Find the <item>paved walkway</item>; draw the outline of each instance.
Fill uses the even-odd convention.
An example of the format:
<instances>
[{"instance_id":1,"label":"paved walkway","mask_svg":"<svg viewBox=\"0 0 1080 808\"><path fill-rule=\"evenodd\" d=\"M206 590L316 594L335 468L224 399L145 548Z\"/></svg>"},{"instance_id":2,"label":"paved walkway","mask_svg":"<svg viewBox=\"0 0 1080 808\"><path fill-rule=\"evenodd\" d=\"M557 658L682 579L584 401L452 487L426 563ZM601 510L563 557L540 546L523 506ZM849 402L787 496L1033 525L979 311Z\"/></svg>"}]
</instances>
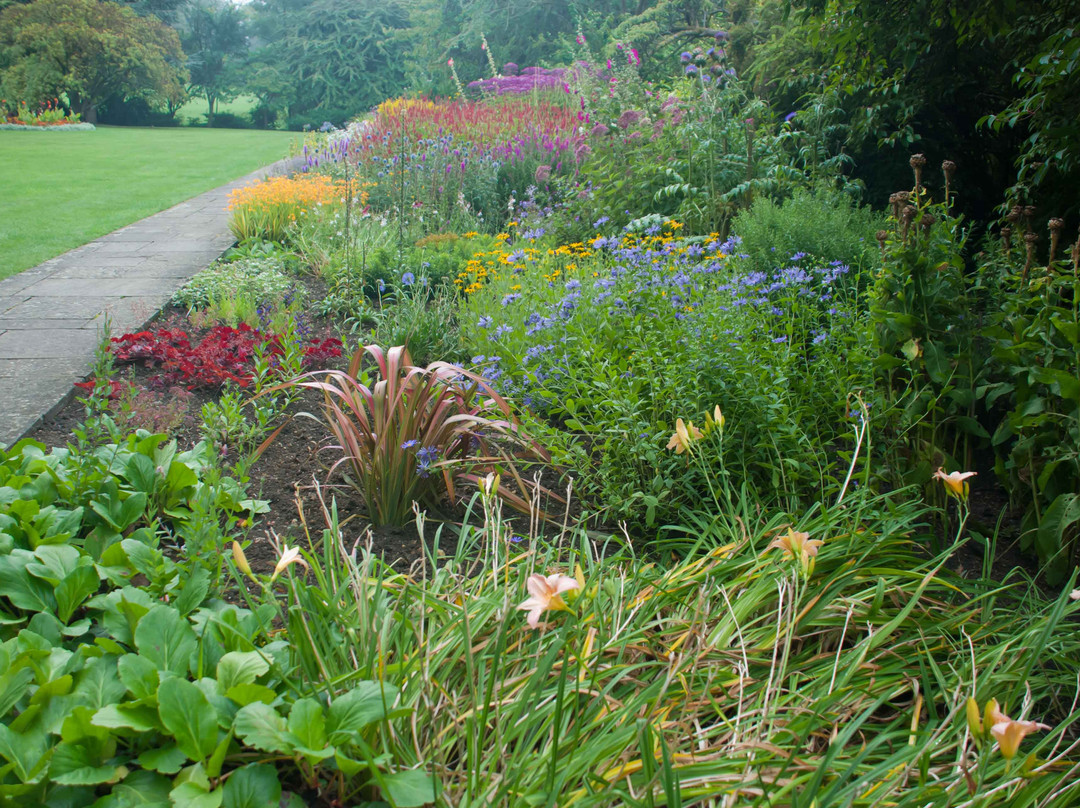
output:
<instances>
[{"instance_id":1,"label":"paved walkway","mask_svg":"<svg viewBox=\"0 0 1080 808\"><path fill-rule=\"evenodd\" d=\"M228 192L257 178L286 172L298 166L298 160L284 160L128 226L0 282L0 445L10 444L23 437L72 398L75 383L88 377L106 314L110 317L113 336L143 328L187 279L211 263L233 244L226 209Z\"/></svg>"}]
</instances>

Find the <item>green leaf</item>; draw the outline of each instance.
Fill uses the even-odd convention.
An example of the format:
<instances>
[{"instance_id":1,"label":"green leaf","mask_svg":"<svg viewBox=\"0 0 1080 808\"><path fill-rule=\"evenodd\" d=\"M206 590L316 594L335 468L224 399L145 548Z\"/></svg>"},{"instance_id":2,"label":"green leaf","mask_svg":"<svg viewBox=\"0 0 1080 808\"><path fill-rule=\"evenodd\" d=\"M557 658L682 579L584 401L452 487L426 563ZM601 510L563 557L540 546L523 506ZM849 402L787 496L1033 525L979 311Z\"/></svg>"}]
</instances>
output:
<instances>
[{"instance_id":1,"label":"green leaf","mask_svg":"<svg viewBox=\"0 0 1080 808\"><path fill-rule=\"evenodd\" d=\"M383 776L382 780L386 794L394 808L418 808L435 800L435 783L431 775L421 770L406 770Z\"/></svg>"},{"instance_id":2,"label":"green leaf","mask_svg":"<svg viewBox=\"0 0 1080 808\"><path fill-rule=\"evenodd\" d=\"M96 592L100 584L99 576L93 566L79 566L61 580L55 590L55 596L57 603L57 614L60 620L66 624L70 619L75 610L90 596Z\"/></svg>"},{"instance_id":3,"label":"green leaf","mask_svg":"<svg viewBox=\"0 0 1080 808\"><path fill-rule=\"evenodd\" d=\"M29 574L26 569L29 564L34 563L34 557L28 551L16 549L10 555L0 556L0 592L16 607L27 611L42 612L53 612L56 606L52 587L47 582Z\"/></svg>"},{"instance_id":4,"label":"green leaf","mask_svg":"<svg viewBox=\"0 0 1080 808\"><path fill-rule=\"evenodd\" d=\"M144 752L136 759L141 767L165 774L173 774L178 773L189 758L174 744L162 747L157 747Z\"/></svg>"},{"instance_id":5,"label":"green leaf","mask_svg":"<svg viewBox=\"0 0 1080 808\"><path fill-rule=\"evenodd\" d=\"M116 808L171 808L169 793L172 786L169 780L151 771L143 770L135 770L123 782L113 787L111 796L117 800Z\"/></svg>"},{"instance_id":6,"label":"green leaf","mask_svg":"<svg viewBox=\"0 0 1080 808\"><path fill-rule=\"evenodd\" d=\"M16 702L23 697L34 677L32 669L28 667L23 667L16 670L8 669L0 678L0 716L6 715Z\"/></svg>"},{"instance_id":7,"label":"green leaf","mask_svg":"<svg viewBox=\"0 0 1080 808\"><path fill-rule=\"evenodd\" d=\"M142 492L149 496L153 494L155 488L157 476L153 461L144 454L135 454L130 457L125 467L125 477L137 491Z\"/></svg>"},{"instance_id":8,"label":"green leaf","mask_svg":"<svg viewBox=\"0 0 1080 808\"><path fill-rule=\"evenodd\" d=\"M221 789L210 791L203 785L192 782L185 782L173 788L169 795L173 805L177 808L219 808L222 804L224 793Z\"/></svg>"},{"instance_id":9,"label":"green leaf","mask_svg":"<svg viewBox=\"0 0 1080 808\"><path fill-rule=\"evenodd\" d=\"M128 653L118 659L118 673L121 683L131 692L135 699L140 700L155 696L159 685L158 669L154 663L144 657Z\"/></svg>"},{"instance_id":10,"label":"green leaf","mask_svg":"<svg viewBox=\"0 0 1080 808\"><path fill-rule=\"evenodd\" d=\"M361 681L350 691L335 699L330 706L327 725L331 743L337 745L370 724L384 718L387 710L397 697L398 688L373 681Z\"/></svg>"},{"instance_id":11,"label":"green leaf","mask_svg":"<svg viewBox=\"0 0 1080 808\"><path fill-rule=\"evenodd\" d=\"M50 778L59 784L72 786L85 785L94 785L110 782L118 778L121 772L117 765L103 765L101 759L86 746L76 743L63 742L54 747L49 772Z\"/></svg>"},{"instance_id":12,"label":"green leaf","mask_svg":"<svg viewBox=\"0 0 1080 808\"><path fill-rule=\"evenodd\" d=\"M232 651L223 655L217 666L217 678L223 690L227 693L231 689L239 685L254 683L257 678L269 671L270 665L260 652L253 651L247 652Z\"/></svg>"},{"instance_id":13,"label":"green leaf","mask_svg":"<svg viewBox=\"0 0 1080 808\"><path fill-rule=\"evenodd\" d=\"M178 747L192 760L202 761L214 751L218 741L218 731L216 713L209 701L197 686L185 680L170 677L162 683L158 691L159 713L162 722L175 739Z\"/></svg>"},{"instance_id":14,"label":"green leaf","mask_svg":"<svg viewBox=\"0 0 1080 808\"><path fill-rule=\"evenodd\" d=\"M225 695L242 707L255 702L261 702L268 705L273 704L277 697L277 693L272 689L263 685L253 684L242 684L230 688L226 691Z\"/></svg>"},{"instance_id":15,"label":"green leaf","mask_svg":"<svg viewBox=\"0 0 1080 808\"><path fill-rule=\"evenodd\" d=\"M236 734L249 745L266 752L279 752L292 755L295 748L294 740L288 732L285 720L271 707L260 702L254 702L240 709L235 718L234 727Z\"/></svg>"},{"instance_id":16,"label":"green leaf","mask_svg":"<svg viewBox=\"0 0 1080 808\"><path fill-rule=\"evenodd\" d=\"M22 783L31 783L39 781L48 762L46 736L41 732L18 733L0 722L0 755L11 764L14 773Z\"/></svg>"},{"instance_id":17,"label":"green leaf","mask_svg":"<svg viewBox=\"0 0 1080 808\"><path fill-rule=\"evenodd\" d=\"M313 763L317 760L332 756L336 750L327 743L327 738L323 708L316 700L309 698L297 700L292 706L288 720L288 730L295 739L297 744L296 750L309 758L309 762Z\"/></svg>"},{"instance_id":18,"label":"green leaf","mask_svg":"<svg viewBox=\"0 0 1080 808\"><path fill-rule=\"evenodd\" d=\"M125 687L117 676L117 664L113 657L99 657L88 662L76 678L74 693L80 696L81 703L95 710L105 705L114 703L123 698L125 694Z\"/></svg>"},{"instance_id":19,"label":"green leaf","mask_svg":"<svg viewBox=\"0 0 1080 808\"><path fill-rule=\"evenodd\" d=\"M187 621L176 609L163 605L155 605L139 621L134 634L134 643L139 652L162 670L167 670L182 676L187 674L197 646L197 639L193 630Z\"/></svg>"},{"instance_id":20,"label":"green leaf","mask_svg":"<svg viewBox=\"0 0 1080 808\"><path fill-rule=\"evenodd\" d=\"M281 788L275 767L267 764L250 764L232 772L225 783L224 790L225 805L229 808L265 808L278 805L281 798Z\"/></svg>"},{"instance_id":21,"label":"green leaf","mask_svg":"<svg viewBox=\"0 0 1080 808\"><path fill-rule=\"evenodd\" d=\"M179 613L186 616L204 601L209 590L210 575L207 569L201 566L196 566L191 575L184 583L182 591L174 604Z\"/></svg>"},{"instance_id":22,"label":"green leaf","mask_svg":"<svg viewBox=\"0 0 1080 808\"><path fill-rule=\"evenodd\" d=\"M130 703L105 705L93 715L93 725L114 729L130 729L140 732L148 732L159 731L161 727L157 711L153 707Z\"/></svg>"}]
</instances>

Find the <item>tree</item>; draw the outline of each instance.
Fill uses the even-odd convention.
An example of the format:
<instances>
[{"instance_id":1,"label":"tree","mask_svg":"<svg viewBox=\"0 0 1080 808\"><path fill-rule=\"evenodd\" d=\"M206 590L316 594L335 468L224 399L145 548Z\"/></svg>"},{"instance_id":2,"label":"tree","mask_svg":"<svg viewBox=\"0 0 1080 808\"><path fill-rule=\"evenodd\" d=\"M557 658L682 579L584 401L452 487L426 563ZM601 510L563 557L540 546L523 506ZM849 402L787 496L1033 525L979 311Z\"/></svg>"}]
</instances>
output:
<instances>
[{"instance_id":1,"label":"tree","mask_svg":"<svg viewBox=\"0 0 1080 808\"><path fill-rule=\"evenodd\" d=\"M142 98L158 104L183 93L182 82L186 79L181 46L176 33L155 18L143 18L113 2L94 0L37 0L33 3L12 5L0 13L0 85L5 96L34 103L66 92L74 109L90 122L96 121L96 107L110 96Z\"/></svg>"},{"instance_id":2,"label":"tree","mask_svg":"<svg viewBox=\"0 0 1080 808\"><path fill-rule=\"evenodd\" d=\"M338 117L357 114L400 92L406 85L402 36L409 24L409 14L400 0L264 0L256 6L258 37L265 44L253 54L249 85L268 101L271 94L278 105L287 106L290 115L332 113Z\"/></svg>"},{"instance_id":3,"label":"tree","mask_svg":"<svg viewBox=\"0 0 1080 808\"><path fill-rule=\"evenodd\" d=\"M216 102L232 97L239 83L238 61L247 51L247 39L242 12L235 6L226 3L218 5L195 5L189 8L186 17L186 30L181 41L188 56L187 66L190 76L189 90L205 97L208 104L207 125L213 127Z\"/></svg>"}]
</instances>

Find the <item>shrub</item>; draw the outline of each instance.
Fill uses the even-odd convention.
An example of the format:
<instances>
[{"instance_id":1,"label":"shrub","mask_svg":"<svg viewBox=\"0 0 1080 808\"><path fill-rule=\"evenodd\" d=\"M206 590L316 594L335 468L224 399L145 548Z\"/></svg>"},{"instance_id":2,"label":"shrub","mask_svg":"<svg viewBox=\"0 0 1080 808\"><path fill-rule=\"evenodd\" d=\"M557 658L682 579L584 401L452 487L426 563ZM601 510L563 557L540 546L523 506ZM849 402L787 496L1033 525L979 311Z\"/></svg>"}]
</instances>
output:
<instances>
[{"instance_id":1,"label":"shrub","mask_svg":"<svg viewBox=\"0 0 1080 808\"><path fill-rule=\"evenodd\" d=\"M740 212L734 219L732 230L741 240L739 252L746 255L753 270L767 272L781 265L796 253L806 253L823 262L837 261L854 267L871 267L880 263L874 232L884 226L884 218L868 209L856 206L847 195L824 189L813 191L800 189L789 198L779 203L767 198L758 198L749 209Z\"/></svg>"},{"instance_id":2,"label":"shrub","mask_svg":"<svg viewBox=\"0 0 1080 808\"><path fill-rule=\"evenodd\" d=\"M287 268L283 260L275 257L234 260L230 262L219 261L197 274L175 293L172 299L172 303L192 309L206 308L214 301L227 297L248 298L256 305L279 303L288 296L291 300L302 299L304 292L303 287L297 285L295 277Z\"/></svg>"}]
</instances>

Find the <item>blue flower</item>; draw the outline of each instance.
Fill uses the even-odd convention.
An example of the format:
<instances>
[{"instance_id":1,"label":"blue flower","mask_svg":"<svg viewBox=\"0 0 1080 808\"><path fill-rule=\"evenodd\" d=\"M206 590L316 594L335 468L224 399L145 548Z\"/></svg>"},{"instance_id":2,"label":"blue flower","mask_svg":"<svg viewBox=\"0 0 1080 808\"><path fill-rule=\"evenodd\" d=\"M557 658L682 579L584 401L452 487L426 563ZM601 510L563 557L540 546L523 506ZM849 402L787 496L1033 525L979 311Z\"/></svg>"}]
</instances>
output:
<instances>
[{"instance_id":1,"label":"blue flower","mask_svg":"<svg viewBox=\"0 0 1080 808\"><path fill-rule=\"evenodd\" d=\"M521 294L515 293L505 295L502 299L501 304L504 308L521 297Z\"/></svg>"},{"instance_id":2,"label":"blue flower","mask_svg":"<svg viewBox=\"0 0 1080 808\"><path fill-rule=\"evenodd\" d=\"M489 328L494 322L493 317L485 315L479 318L478 325L480 328L485 329Z\"/></svg>"},{"instance_id":3,"label":"blue flower","mask_svg":"<svg viewBox=\"0 0 1080 808\"><path fill-rule=\"evenodd\" d=\"M506 334L510 333L514 330L511 326L503 324L496 328L493 335L494 339L498 339Z\"/></svg>"},{"instance_id":4,"label":"blue flower","mask_svg":"<svg viewBox=\"0 0 1080 808\"><path fill-rule=\"evenodd\" d=\"M403 286L410 286L415 283L415 275L411 272L407 272L402 275L401 282Z\"/></svg>"},{"instance_id":5,"label":"blue flower","mask_svg":"<svg viewBox=\"0 0 1080 808\"><path fill-rule=\"evenodd\" d=\"M418 451L416 455L417 463L416 474L422 478L428 478L430 473L429 471L431 464L437 460L439 452L438 446L425 446Z\"/></svg>"},{"instance_id":6,"label":"blue flower","mask_svg":"<svg viewBox=\"0 0 1080 808\"><path fill-rule=\"evenodd\" d=\"M596 229L600 227L610 221L610 217L604 215L599 218L593 224L593 228Z\"/></svg>"},{"instance_id":7,"label":"blue flower","mask_svg":"<svg viewBox=\"0 0 1080 808\"><path fill-rule=\"evenodd\" d=\"M406 450L410 449L419 444L419 441L415 439L410 439L401 444L401 449Z\"/></svg>"}]
</instances>

